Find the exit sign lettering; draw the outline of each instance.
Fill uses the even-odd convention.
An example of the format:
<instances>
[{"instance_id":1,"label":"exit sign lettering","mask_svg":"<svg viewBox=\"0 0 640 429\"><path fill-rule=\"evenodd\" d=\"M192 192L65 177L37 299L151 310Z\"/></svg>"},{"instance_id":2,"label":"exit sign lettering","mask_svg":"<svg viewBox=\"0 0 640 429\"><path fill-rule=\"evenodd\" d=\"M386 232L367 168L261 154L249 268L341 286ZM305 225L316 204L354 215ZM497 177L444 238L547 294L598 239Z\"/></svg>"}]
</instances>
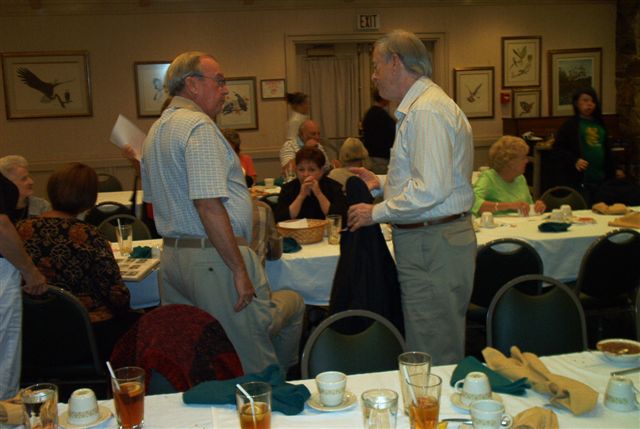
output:
<instances>
[{"instance_id":1,"label":"exit sign lettering","mask_svg":"<svg viewBox=\"0 0 640 429\"><path fill-rule=\"evenodd\" d=\"M375 30L379 30L380 20L378 14L359 14L357 21L357 29L363 31Z\"/></svg>"}]
</instances>

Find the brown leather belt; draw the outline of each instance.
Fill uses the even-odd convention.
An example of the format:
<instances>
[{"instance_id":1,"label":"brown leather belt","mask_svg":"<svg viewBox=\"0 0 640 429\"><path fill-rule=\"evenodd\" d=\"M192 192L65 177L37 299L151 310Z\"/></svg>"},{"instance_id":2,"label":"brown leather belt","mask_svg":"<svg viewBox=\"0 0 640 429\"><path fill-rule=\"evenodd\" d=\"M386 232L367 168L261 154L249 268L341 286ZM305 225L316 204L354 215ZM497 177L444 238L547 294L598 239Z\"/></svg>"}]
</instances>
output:
<instances>
[{"instance_id":1,"label":"brown leather belt","mask_svg":"<svg viewBox=\"0 0 640 429\"><path fill-rule=\"evenodd\" d=\"M423 222L408 224L393 224L394 227L401 229L412 229L443 224L447 223L463 218L469 214L469 212L466 212L438 218L436 218L427 220Z\"/></svg>"},{"instance_id":2,"label":"brown leather belt","mask_svg":"<svg viewBox=\"0 0 640 429\"><path fill-rule=\"evenodd\" d=\"M208 238L186 237L177 238L169 237L164 237L163 240L163 246L167 247L180 248L190 248L194 249L201 248L210 248L214 247ZM236 235L235 239L238 246L248 246L248 242L242 237L237 237Z\"/></svg>"}]
</instances>

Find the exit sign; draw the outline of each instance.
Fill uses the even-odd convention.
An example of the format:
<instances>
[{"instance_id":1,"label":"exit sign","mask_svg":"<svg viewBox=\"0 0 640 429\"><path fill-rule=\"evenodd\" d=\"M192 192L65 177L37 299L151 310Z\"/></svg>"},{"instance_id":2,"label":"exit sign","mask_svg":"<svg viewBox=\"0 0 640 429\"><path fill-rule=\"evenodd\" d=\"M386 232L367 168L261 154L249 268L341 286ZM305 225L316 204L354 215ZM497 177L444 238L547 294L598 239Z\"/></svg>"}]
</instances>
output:
<instances>
[{"instance_id":1,"label":"exit sign","mask_svg":"<svg viewBox=\"0 0 640 429\"><path fill-rule=\"evenodd\" d=\"M359 14L357 18L357 30L362 31L375 30L379 30L380 26L380 19L378 14Z\"/></svg>"}]
</instances>

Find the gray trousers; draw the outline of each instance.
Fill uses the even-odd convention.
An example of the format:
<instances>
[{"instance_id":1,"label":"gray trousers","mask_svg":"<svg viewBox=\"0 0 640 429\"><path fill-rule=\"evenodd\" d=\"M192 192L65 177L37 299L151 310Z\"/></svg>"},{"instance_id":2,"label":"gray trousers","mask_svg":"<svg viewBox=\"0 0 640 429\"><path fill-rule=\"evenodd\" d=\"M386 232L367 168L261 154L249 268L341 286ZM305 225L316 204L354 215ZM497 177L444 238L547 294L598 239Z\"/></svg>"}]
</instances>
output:
<instances>
[{"instance_id":1,"label":"gray trousers","mask_svg":"<svg viewBox=\"0 0 640 429\"><path fill-rule=\"evenodd\" d=\"M0 257L0 399L8 399L14 397L18 391L21 369L21 343L22 321L22 301L21 276L18 270L6 259Z\"/></svg>"},{"instance_id":2,"label":"gray trousers","mask_svg":"<svg viewBox=\"0 0 640 429\"><path fill-rule=\"evenodd\" d=\"M286 376L286 370L297 363L304 311L304 302L298 293L289 290L271 292L264 270L253 250L246 246L239 246L240 250L257 295L246 308L236 313L233 308L238 298L232 274L218 253L214 248L195 249L164 246L160 267L160 287L162 304L186 304L195 306L208 312L219 321L238 354L245 373L255 373L274 363L279 364Z\"/></svg>"},{"instance_id":3,"label":"gray trousers","mask_svg":"<svg viewBox=\"0 0 640 429\"><path fill-rule=\"evenodd\" d=\"M393 228L393 241L402 296L402 304L405 327L406 345L408 350L425 352L431 354L433 365L453 364L458 362L464 357L465 335L465 317L472 290L477 246L475 233L469 216L459 220L444 224L411 229Z\"/></svg>"}]
</instances>

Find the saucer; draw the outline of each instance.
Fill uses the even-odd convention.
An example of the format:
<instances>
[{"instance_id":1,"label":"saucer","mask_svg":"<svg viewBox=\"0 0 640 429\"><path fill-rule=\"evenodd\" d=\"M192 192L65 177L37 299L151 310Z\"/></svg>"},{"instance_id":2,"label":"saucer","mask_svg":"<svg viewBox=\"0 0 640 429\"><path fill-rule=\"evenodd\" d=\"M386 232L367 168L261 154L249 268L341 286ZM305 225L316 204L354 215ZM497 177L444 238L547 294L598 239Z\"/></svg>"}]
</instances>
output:
<instances>
[{"instance_id":1,"label":"saucer","mask_svg":"<svg viewBox=\"0 0 640 429\"><path fill-rule=\"evenodd\" d=\"M95 427L101 424L111 418L112 413L109 409L99 405L98 407L99 411L99 416L98 420L88 424L82 425L75 425L69 422L68 419L69 417L68 410L64 411L59 417L59 424L62 428L69 429L86 429Z\"/></svg>"},{"instance_id":2,"label":"saucer","mask_svg":"<svg viewBox=\"0 0 640 429\"><path fill-rule=\"evenodd\" d=\"M332 412L341 411L349 408L353 406L356 402L356 396L349 391L345 391L344 397L342 403L335 406L324 406L320 401L319 392L313 393L307 403L310 407L319 411L326 412Z\"/></svg>"},{"instance_id":3,"label":"saucer","mask_svg":"<svg viewBox=\"0 0 640 429\"><path fill-rule=\"evenodd\" d=\"M453 405L458 408L467 411L471 410L470 409L470 405L466 405L462 402L460 394L456 392L453 392L450 398ZM499 395L492 391L491 398L492 399L501 403L502 403L502 399Z\"/></svg>"}]
</instances>

